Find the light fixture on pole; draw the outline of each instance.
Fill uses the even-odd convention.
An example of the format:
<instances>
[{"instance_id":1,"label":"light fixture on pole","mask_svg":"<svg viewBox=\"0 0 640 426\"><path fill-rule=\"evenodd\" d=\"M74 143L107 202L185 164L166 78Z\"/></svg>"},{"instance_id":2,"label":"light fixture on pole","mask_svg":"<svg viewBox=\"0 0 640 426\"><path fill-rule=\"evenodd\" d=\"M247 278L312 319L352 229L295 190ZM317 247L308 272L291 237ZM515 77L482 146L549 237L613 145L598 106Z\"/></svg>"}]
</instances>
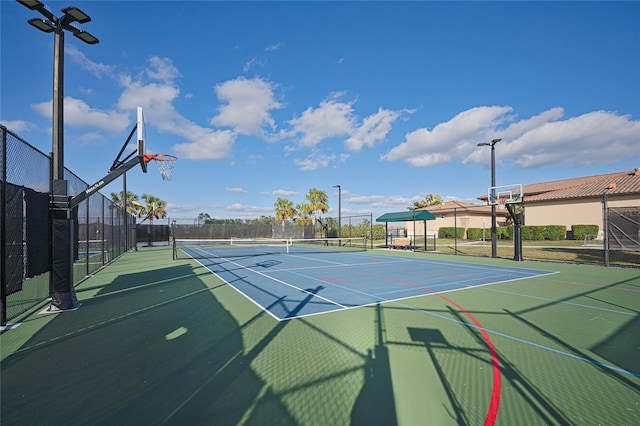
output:
<instances>
[{"instance_id":1,"label":"light fixture on pole","mask_svg":"<svg viewBox=\"0 0 640 426\"><path fill-rule=\"evenodd\" d=\"M74 5L61 10L64 15L57 17L40 0L16 0L30 10L38 11L46 19L34 18L26 22L45 33L54 33L53 89L52 156L52 202L51 209L53 222L51 266L50 281L51 303L53 308L60 310L72 309L78 306L73 285L73 274L69 241L73 230L72 221L69 217L69 203L67 183L64 179L63 105L64 91L64 30L70 32L79 39L88 44L96 44L100 41L89 33L79 29L71 24L75 22L82 24L92 21L90 17Z\"/></svg>"},{"instance_id":2,"label":"light fixture on pole","mask_svg":"<svg viewBox=\"0 0 640 426\"><path fill-rule=\"evenodd\" d=\"M338 188L339 197L338 216L338 238L341 238L341 185L335 185L332 187L337 188Z\"/></svg>"},{"instance_id":3,"label":"light fixture on pole","mask_svg":"<svg viewBox=\"0 0 640 426\"><path fill-rule=\"evenodd\" d=\"M492 224L491 232L492 244L492 259L497 257L497 229L496 217L495 182L495 144L501 141L503 139L494 139L489 143L478 143L477 146L491 146L491 185L492 189L491 194L492 200L489 200L491 204L492 210L491 208Z\"/></svg>"},{"instance_id":4,"label":"light fixture on pole","mask_svg":"<svg viewBox=\"0 0 640 426\"><path fill-rule=\"evenodd\" d=\"M63 17L56 17L40 0L16 0L20 3L31 10L37 11L47 19L35 18L26 21L31 25L40 30L47 33L55 32L54 47L53 105L53 136L52 147L54 170L53 176L54 180L62 180L64 172L63 111L64 43L64 30L69 31L77 38L88 44L96 44L100 42L95 36L72 25L73 21L82 24L92 21L90 17L80 9L74 6L63 8Z\"/></svg>"}]
</instances>

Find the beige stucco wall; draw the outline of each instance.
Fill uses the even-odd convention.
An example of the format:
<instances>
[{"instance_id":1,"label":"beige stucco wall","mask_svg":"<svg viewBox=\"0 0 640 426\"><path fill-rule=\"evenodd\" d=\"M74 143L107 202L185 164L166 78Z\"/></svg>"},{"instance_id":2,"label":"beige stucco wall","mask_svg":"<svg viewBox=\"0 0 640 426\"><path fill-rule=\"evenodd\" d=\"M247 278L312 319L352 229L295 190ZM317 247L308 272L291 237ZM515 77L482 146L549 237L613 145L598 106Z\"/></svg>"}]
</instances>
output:
<instances>
[{"instance_id":1,"label":"beige stucco wall","mask_svg":"<svg viewBox=\"0 0 640 426\"><path fill-rule=\"evenodd\" d=\"M578 200L565 200L542 202L525 203L525 225L531 226L552 225L564 225L569 231L572 225L598 225L601 235L603 228L603 210L602 197ZM484 228L490 230L491 226L491 216L489 212L485 215L457 213L457 227L465 228ZM454 227L454 213L440 213L432 211L437 220L427 221L427 235L437 234L440 227ZM640 195L631 196L609 196L607 200L608 207L640 207ZM424 228L423 221L418 221L415 227L415 236L424 236ZM413 222L409 221L403 224L409 236L414 234ZM498 211L497 226L506 226L506 218Z\"/></svg>"},{"instance_id":2,"label":"beige stucco wall","mask_svg":"<svg viewBox=\"0 0 640 426\"><path fill-rule=\"evenodd\" d=\"M601 198L595 199L591 199L549 202L542 202L530 203L525 205L525 225L535 226L544 225L565 225L569 231L572 225L598 225L600 230L603 231L603 204ZM608 207L617 207L640 206L640 196L627 196L625 197L608 197L607 203Z\"/></svg>"}]
</instances>

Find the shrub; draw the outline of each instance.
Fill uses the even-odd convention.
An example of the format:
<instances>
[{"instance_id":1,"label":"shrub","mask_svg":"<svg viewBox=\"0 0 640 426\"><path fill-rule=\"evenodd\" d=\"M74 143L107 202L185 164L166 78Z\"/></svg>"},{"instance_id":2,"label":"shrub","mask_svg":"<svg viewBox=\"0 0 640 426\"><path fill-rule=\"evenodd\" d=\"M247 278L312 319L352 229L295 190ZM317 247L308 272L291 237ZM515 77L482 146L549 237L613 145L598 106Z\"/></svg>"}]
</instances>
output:
<instances>
[{"instance_id":1,"label":"shrub","mask_svg":"<svg viewBox=\"0 0 640 426\"><path fill-rule=\"evenodd\" d=\"M523 240L532 240L536 241L549 240L556 241L565 239L566 231L566 227L562 225L548 225L544 226L521 226Z\"/></svg>"},{"instance_id":2,"label":"shrub","mask_svg":"<svg viewBox=\"0 0 640 426\"><path fill-rule=\"evenodd\" d=\"M566 236L566 226L560 225L549 225L544 228L544 239L546 240L555 241L564 240Z\"/></svg>"},{"instance_id":3,"label":"shrub","mask_svg":"<svg viewBox=\"0 0 640 426\"><path fill-rule=\"evenodd\" d=\"M438 238L464 238L465 229L461 227L456 228L452 227L440 227L438 233Z\"/></svg>"},{"instance_id":4,"label":"shrub","mask_svg":"<svg viewBox=\"0 0 640 426\"><path fill-rule=\"evenodd\" d=\"M513 227L509 226L510 227L498 227L497 230L497 238L499 239L508 240L512 240L513 238Z\"/></svg>"},{"instance_id":5,"label":"shrub","mask_svg":"<svg viewBox=\"0 0 640 426\"><path fill-rule=\"evenodd\" d=\"M491 240L491 228L469 228L467 231L467 238L470 240L482 240L484 230L484 236L485 240ZM496 235L497 239L509 240L513 239L513 227L496 227Z\"/></svg>"},{"instance_id":6,"label":"shrub","mask_svg":"<svg viewBox=\"0 0 640 426\"><path fill-rule=\"evenodd\" d=\"M599 225L571 225L574 240L583 240L588 235L597 235L599 231Z\"/></svg>"},{"instance_id":7,"label":"shrub","mask_svg":"<svg viewBox=\"0 0 640 426\"><path fill-rule=\"evenodd\" d=\"M532 240L539 241L544 239L544 227L540 226L522 226L521 228L522 240Z\"/></svg>"},{"instance_id":8,"label":"shrub","mask_svg":"<svg viewBox=\"0 0 640 426\"><path fill-rule=\"evenodd\" d=\"M482 240L483 234L483 229L481 228L471 228L467 229L467 238L470 240ZM489 238L490 236L490 229L487 233L487 230L485 229L484 235L486 239L488 234Z\"/></svg>"}]
</instances>

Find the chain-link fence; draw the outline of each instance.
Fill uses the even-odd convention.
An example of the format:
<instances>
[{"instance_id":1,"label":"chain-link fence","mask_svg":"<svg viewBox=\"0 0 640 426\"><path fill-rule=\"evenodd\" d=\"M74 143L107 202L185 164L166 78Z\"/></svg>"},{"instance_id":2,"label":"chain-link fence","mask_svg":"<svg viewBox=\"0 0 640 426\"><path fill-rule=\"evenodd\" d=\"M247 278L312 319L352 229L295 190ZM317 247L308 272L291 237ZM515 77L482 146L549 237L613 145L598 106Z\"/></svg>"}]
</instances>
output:
<instances>
[{"instance_id":1,"label":"chain-link fence","mask_svg":"<svg viewBox=\"0 0 640 426\"><path fill-rule=\"evenodd\" d=\"M4 127L0 126L1 149L0 168L0 288L2 303L2 324L41 303L50 296L50 277L52 246L50 207L51 195L51 158L38 150ZM75 284L131 248L135 247L135 216L124 214L123 210L101 194L95 193L70 212L74 220L73 275ZM69 171L65 170L69 196L75 196L88 188L88 184Z\"/></svg>"},{"instance_id":2,"label":"chain-link fence","mask_svg":"<svg viewBox=\"0 0 640 426\"><path fill-rule=\"evenodd\" d=\"M306 226L287 223L283 224L263 224L241 223L201 224L183 224L173 223L171 227L171 231L173 239L181 240L184 239L191 240L198 239L202 240L221 239L255 239L266 238L285 239L290 238L299 239L316 237L313 226Z\"/></svg>"},{"instance_id":3,"label":"chain-link fence","mask_svg":"<svg viewBox=\"0 0 640 426\"><path fill-rule=\"evenodd\" d=\"M330 238L335 238L339 237L346 238L366 238L372 248L373 241L378 238L374 234L373 219L372 214L366 214L364 215L354 215L339 217L330 217L317 219L315 225L315 233L317 237Z\"/></svg>"},{"instance_id":4,"label":"chain-link fence","mask_svg":"<svg viewBox=\"0 0 640 426\"><path fill-rule=\"evenodd\" d=\"M604 263L606 266L613 265L623 259L633 256L637 265L638 252L640 252L640 207L607 207L605 197L604 204Z\"/></svg>"},{"instance_id":5,"label":"chain-link fence","mask_svg":"<svg viewBox=\"0 0 640 426\"><path fill-rule=\"evenodd\" d=\"M618 207L616 208L610 207L607 213L607 229L604 231L608 233L609 250L625 250L636 251L640 250L640 207Z\"/></svg>"}]
</instances>

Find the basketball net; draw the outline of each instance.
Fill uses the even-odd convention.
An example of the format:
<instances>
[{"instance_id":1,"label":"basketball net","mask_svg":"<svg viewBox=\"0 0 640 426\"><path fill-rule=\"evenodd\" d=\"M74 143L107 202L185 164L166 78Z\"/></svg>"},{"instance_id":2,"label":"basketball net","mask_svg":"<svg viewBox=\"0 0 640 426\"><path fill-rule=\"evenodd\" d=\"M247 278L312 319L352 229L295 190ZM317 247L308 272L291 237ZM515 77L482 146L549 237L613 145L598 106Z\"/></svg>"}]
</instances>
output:
<instances>
[{"instance_id":1,"label":"basketball net","mask_svg":"<svg viewBox=\"0 0 640 426\"><path fill-rule=\"evenodd\" d=\"M149 160L146 161L154 160L157 166L163 180L166 181L171 180L173 171L177 160L177 157L167 154L154 154L152 155L145 155L145 160L148 156Z\"/></svg>"}]
</instances>

